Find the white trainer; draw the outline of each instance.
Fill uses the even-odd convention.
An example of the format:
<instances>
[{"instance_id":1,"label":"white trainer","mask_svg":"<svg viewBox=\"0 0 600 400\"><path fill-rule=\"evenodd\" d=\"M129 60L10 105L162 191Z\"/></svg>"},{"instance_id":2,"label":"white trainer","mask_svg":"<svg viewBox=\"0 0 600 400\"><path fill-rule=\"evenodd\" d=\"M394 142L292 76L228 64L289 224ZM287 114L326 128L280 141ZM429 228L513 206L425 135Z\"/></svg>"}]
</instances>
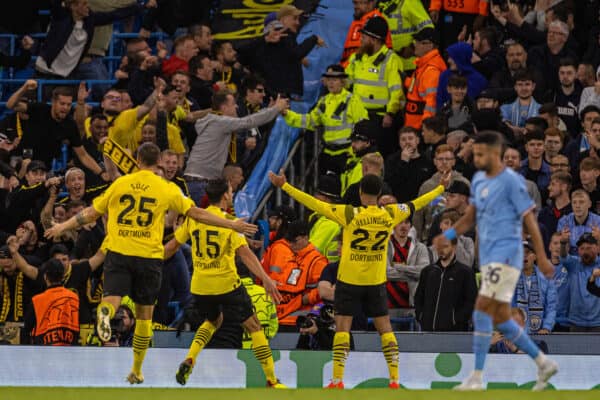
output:
<instances>
[{"instance_id":1,"label":"white trainer","mask_svg":"<svg viewBox=\"0 0 600 400\"><path fill-rule=\"evenodd\" d=\"M480 391L484 390L484 387L483 382L481 378L478 378L472 375L470 375L470 376L457 386L454 387L453 390L458 391Z\"/></svg>"},{"instance_id":2,"label":"white trainer","mask_svg":"<svg viewBox=\"0 0 600 400\"><path fill-rule=\"evenodd\" d=\"M546 388L551 377L555 375L558 371L558 364L554 361L550 359L547 359L542 366L538 368L538 378L535 385L533 386L532 391L541 391Z\"/></svg>"}]
</instances>

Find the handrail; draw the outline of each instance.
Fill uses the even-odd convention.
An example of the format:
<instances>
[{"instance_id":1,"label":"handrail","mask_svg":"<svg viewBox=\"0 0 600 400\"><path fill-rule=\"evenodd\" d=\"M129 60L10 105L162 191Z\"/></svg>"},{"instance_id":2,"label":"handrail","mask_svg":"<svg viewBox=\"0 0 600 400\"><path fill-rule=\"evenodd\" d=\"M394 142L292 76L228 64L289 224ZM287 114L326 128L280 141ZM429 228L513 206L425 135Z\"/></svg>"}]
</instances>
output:
<instances>
[{"instance_id":1,"label":"handrail","mask_svg":"<svg viewBox=\"0 0 600 400\"><path fill-rule=\"evenodd\" d=\"M37 101L43 101L43 89L44 85L65 85L70 86L75 85L79 85L82 80L76 80L44 79L35 80L38 82L37 93ZM90 87L96 85L111 85L117 82L117 80L84 80ZM0 79L0 84L21 84L25 83L29 79ZM0 105L4 105L7 103L3 102Z\"/></svg>"}]
</instances>

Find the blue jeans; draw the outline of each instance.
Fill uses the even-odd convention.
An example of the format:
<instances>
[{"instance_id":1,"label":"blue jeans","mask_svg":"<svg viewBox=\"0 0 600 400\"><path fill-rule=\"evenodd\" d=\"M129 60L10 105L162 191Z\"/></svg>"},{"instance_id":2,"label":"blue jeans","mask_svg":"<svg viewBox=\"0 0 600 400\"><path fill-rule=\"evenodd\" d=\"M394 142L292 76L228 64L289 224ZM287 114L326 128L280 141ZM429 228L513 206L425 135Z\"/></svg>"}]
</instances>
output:
<instances>
[{"instance_id":1,"label":"blue jeans","mask_svg":"<svg viewBox=\"0 0 600 400\"><path fill-rule=\"evenodd\" d=\"M199 208L201 201L204 196L206 192L206 187L208 183L207 181L202 181L186 179L186 181L190 195L192 199L196 204Z\"/></svg>"},{"instance_id":2,"label":"blue jeans","mask_svg":"<svg viewBox=\"0 0 600 400\"><path fill-rule=\"evenodd\" d=\"M70 79L83 80L106 80L110 79L108 70L101 57L96 57L91 59L91 61L87 63L80 63L77 67L70 75ZM95 83L92 87L91 93L93 101L101 101L105 93L110 87L110 85L104 84L99 85Z\"/></svg>"}]
</instances>

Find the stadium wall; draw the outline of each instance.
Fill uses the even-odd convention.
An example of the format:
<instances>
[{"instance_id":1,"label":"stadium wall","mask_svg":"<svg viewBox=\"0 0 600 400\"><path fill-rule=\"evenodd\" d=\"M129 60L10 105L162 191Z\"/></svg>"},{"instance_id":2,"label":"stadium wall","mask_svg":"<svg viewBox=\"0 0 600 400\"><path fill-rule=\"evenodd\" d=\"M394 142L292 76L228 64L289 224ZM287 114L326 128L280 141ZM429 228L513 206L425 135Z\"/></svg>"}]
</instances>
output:
<instances>
[{"instance_id":1,"label":"stadium wall","mask_svg":"<svg viewBox=\"0 0 600 400\"><path fill-rule=\"evenodd\" d=\"M0 349L0 357L6 367L0 375L0 386L116 387L129 386L124 379L129 370L132 357L131 348L110 348L5 346ZM264 387L264 377L251 351L245 350L205 350L200 356L188 383L188 387L227 388ZM400 382L404 387L412 389L446 389L458 384L471 370L473 359L471 354L443 353L400 353ZM331 356L329 352L287 351L274 351L277 375L287 386L300 388L321 387L327 383L331 375ZM490 355L487 362L485 376L488 388L524 388L533 386L536 376L535 364L526 355ZM555 389L600 389L600 356L568 356L553 356L560 365L560 371L550 382ZM346 368L345 383L347 388L387 387L387 366L380 352L352 352L349 357ZM186 354L186 349L149 349L144 365L145 387L177 387L174 377L177 367Z\"/></svg>"}]
</instances>

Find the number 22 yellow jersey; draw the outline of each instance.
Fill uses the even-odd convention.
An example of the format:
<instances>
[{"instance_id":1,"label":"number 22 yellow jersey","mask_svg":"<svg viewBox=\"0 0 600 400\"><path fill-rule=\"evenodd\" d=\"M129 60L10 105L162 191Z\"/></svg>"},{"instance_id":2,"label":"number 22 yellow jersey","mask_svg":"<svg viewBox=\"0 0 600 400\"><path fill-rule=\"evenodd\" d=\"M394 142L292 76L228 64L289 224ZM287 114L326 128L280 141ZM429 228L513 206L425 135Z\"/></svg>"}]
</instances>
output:
<instances>
[{"instance_id":1,"label":"number 22 yellow jersey","mask_svg":"<svg viewBox=\"0 0 600 400\"><path fill-rule=\"evenodd\" d=\"M200 223L188 217L183 224L176 230L174 236L176 241L181 244L185 243L191 239L192 248L193 270L191 285L191 293L199 295L215 295L228 293L240 286L241 282L235 263L235 255L238 248L247 244L245 237L241 234L226 228L215 227ZM215 215L226 218L226 213L219 208L211 205L205 210Z\"/></svg>"},{"instance_id":2,"label":"number 22 yellow jersey","mask_svg":"<svg viewBox=\"0 0 600 400\"><path fill-rule=\"evenodd\" d=\"M164 231L165 213L170 209L185 215L194 205L193 201L183 195L180 188L176 185L148 170L141 170L134 173L122 176L113 182L107 190L93 201L93 208L100 214L108 213L108 220L106 229L107 235L105 246L108 250L124 255L155 259L164 259L164 248L162 242Z\"/></svg>"},{"instance_id":3,"label":"number 22 yellow jersey","mask_svg":"<svg viewBox=\"0 0 600 400\"><path fill-rule=\"evenodd\" d=\"M377 285L387 282L386 270L388 245L390 234L395 226L410 216L412 211L418 210L443 193L443 186L439 186L432 191L406 204L397 204L380 207L376 206L360 207L356 208L350 205L329 204L318 200L286 183L282 189L304 205L340 224L343 228L343 239L340 262L338 272L338 280L350 284L362 286Z\"/></svg>"}]
</instances>

